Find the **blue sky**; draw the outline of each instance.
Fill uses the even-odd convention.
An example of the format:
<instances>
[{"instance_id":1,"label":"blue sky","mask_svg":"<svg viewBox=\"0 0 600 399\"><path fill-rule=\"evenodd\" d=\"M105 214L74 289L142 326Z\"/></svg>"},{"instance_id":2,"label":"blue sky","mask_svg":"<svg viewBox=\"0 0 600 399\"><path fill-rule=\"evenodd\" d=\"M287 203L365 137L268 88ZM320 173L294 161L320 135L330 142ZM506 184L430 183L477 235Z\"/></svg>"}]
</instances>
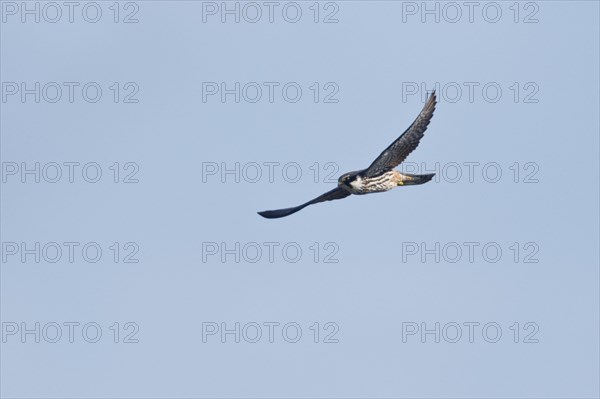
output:
<instances>
[{"instance_id":1,"label":"blue sky","mask_svg":"<svg viewBox=\"0 0 600 399\"><path fill-rule=\"evenodd\" d=\"M1 38L1 242L2 396L16 397L598 397L599 231L599 41L598 2L567 1L454 3L377 1L233 3L189 1L159 1L78 3L72 6L2 1ZM255 212L298 205L331 189L341 173L364 168L413 121L431 89L438 89L439 105L424 138L403 167L410 173L438 173L432 183L315 205L282 220L264 220Z\"/></svg>"}]
</instances>

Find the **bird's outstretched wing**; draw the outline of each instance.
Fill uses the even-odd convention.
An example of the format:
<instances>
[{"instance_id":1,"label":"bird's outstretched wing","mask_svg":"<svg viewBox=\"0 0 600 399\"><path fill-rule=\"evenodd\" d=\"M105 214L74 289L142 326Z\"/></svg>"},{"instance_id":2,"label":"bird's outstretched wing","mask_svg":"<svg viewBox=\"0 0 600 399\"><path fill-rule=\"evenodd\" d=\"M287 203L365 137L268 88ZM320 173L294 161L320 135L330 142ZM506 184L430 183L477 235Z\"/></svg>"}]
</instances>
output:
<instances>
[{"instance_id":1,"label":"bird's outstretched wing","mask_svg":"<svg viewBox=\"0 0 600 399\"><path fill-rule=\"evenodd\" d=\"M436 104L435 90L430 96L420 114L405 132L378 156L373 162L365 171L365 177L372 177L377 176L386 171L394 168L404 161L409 154L417 147L433 115Z\"/></svg>"},{"instance_id":2,"label":"bird's outstretched wing","mask_svg":"<svg viewBox=\"0 0 600 399\"><path fill-rule=\"evenodd\" d=\"M279 218L287 216L299 211L309 205L332 200L341 199L346 197L350 195L349 192L339 187L334 188L336 189L331 190L324 194L314 199L299 206L290 208L258 212L258 214L266 218Z\"/></svg>"}]
</instances>

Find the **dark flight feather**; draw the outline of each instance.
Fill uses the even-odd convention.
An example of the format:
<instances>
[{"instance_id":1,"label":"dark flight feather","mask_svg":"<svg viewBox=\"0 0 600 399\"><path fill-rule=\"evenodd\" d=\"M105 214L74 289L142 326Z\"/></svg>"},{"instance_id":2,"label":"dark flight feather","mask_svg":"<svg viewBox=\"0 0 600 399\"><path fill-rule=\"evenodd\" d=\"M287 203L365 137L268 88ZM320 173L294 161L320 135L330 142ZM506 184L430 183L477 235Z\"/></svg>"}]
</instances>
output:
<instances>
[{"instance_id":1,"label":"dark flight feather","mask_svg":"<svg viewBox=\"0 0 600 399\"><path fill-rule=\"evenodd\" d=\"M416 119L404 133L381 153L365 171L364 174L367 177L374 177L394 168L404 161L411 152L416 149L427 128L433 115L436 104L435 90L430 96L424 107Z\"/></svg>"},{"instance_id":2,"label":"dark flight feather","mask_svg":"<svg viewBox=\"0 0 600 399\"><path fill-rule=\"evenodd\" d=\"M337 188L331 190L312 200L301 205L295 207L276 210L273 210L258 212L258 214L266 218L279 218L287 216L299 211L307 206L318 203L328 201L345 198L351 194L349 192L339 187L335 187Z\"/></svg>"}]
</instances>

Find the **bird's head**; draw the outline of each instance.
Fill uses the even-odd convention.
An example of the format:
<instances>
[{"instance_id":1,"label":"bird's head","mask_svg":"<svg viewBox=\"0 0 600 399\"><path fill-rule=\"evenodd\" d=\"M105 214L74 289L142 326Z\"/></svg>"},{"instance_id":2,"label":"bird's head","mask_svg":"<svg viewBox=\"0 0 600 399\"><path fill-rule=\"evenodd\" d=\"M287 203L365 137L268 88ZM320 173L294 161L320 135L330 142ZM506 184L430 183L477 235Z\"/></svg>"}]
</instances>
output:
<instances>
[{"instance_id":1,"label":"bird's head","mask_svg":"<svg viewBox=\"0 0 600 399\"><path fill-rule=\"evenodd\" d=\"M339 177L338 182L338 186L342 186L344 185L350 187L351 182L355 180L358 173L359 172L348 172Z\"/></svg>"}]
</instances>

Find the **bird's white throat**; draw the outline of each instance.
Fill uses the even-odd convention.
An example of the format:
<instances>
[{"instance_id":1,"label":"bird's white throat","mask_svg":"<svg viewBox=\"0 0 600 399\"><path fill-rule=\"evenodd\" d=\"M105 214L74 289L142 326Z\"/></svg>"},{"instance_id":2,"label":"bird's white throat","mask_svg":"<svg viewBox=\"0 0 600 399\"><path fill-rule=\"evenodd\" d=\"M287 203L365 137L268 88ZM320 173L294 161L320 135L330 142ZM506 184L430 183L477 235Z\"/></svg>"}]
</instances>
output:
<instances>
[{"instance_id":1,"label":"bird's white throat","mask_svg":"<svg viewBox=\"0 0 600 399\"><path fill-rule=\"evenodd\" d=\"M360 176L356 176L356 179L349 184L356 190L360 189L362 186L362 180Z\"/></svg>"}]
</instances>

